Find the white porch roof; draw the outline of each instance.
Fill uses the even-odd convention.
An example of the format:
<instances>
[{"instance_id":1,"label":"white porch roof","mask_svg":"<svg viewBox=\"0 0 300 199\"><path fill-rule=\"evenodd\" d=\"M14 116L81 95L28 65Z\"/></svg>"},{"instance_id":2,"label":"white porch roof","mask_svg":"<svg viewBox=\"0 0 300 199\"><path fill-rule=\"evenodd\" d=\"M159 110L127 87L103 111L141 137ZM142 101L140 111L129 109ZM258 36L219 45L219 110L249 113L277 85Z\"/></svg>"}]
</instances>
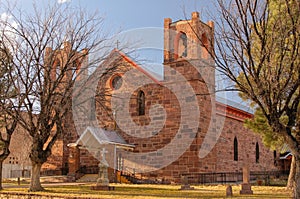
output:
<instances>
[{"instance_id":1,"label":"white porch roof","mask_svg":"<svg viewBox=\"0 0 300 199\"><path fill-rule=\"evenodd\" d=\"M135 147L134 145L129 144L125 141L121 135L114 131L108 131L104 129L96 127L88 126L86 129L76 142L74 146L80 146L86 148L93 148L98 149L96 148L101 148L101 145L107 144L111 144L117 146L115 147L131 149ZM69 144L70 146L73 144Z\"/></svg>"}]
</instances>

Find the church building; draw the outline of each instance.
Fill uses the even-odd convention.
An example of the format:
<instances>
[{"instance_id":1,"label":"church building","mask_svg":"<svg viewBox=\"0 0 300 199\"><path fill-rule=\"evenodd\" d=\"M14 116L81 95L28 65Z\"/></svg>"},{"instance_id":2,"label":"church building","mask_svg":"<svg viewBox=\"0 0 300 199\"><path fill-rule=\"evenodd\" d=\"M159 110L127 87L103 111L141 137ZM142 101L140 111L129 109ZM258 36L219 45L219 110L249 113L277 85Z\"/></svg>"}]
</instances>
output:
<instances>
[{"instance_id":1,"label":"church building","mask_svg":"<svg viewBox=\"0 0 300 199\"><path fill-rule=\"evenodd\" d=\"M77 179L85 173L97 172L99 161L99 152L104 149L107 151L106 157L110 167L110 173L122 172L145 177L151 179L162 179L178 183L182 175L196 175L200 173L235 172L241 172L244 165L248 166L251 171L270 171L277 170L276 163L277 158L274 152L264 146L260 136L243 126L244 120L254 116L247 109L215 96L215 90L214 38L214 23L210 21L206 23L201 21L198 12L193 12L189 20L172 21L169 17L164 20L164 45L163 60L164 74L161 78L141 66L124 53L116 49L111 52L109 59L103 62L92 75L79 78L93 88L88 99L84 101L84 108L80 108L81 104L73 100L72 108L66 119L63 137L57 141L57 145L53 148L51 157L43 166L43 170L56 170L73 177ZM109 69L110 72L102 73L103 69Z\"/></svg>"}]
</instances>

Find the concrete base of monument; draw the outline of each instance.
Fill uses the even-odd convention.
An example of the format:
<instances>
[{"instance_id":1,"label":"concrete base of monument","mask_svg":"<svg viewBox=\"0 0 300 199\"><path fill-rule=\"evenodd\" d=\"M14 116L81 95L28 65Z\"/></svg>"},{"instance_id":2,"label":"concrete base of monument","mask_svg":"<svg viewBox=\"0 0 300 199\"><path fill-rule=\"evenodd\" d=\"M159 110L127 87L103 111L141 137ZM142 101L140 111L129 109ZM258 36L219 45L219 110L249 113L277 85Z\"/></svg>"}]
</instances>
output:
<instances>
[{"instance_id":1,"label":"concrete base of monument","mask_svg":"<svg viewBox=\"0 0 300 199\"><path fill-rule=\"evenodd\" d=\"M233 195L232 186L230 185L229 184L226 188L226 197L232 197Z\"/></svg>"},{"instance_id":2,"label":"concrete base of monument","mask_svg":"<svg viewBox=\"0 0 300 199\"><path fill-rule=\"evenodd\" d=\"M241 187L243 188L240 190L240 194L242 195L245 194L252 195L253 193L253 191L251 189L251 184L249 183L242 183Z\"/></svg>"},{"instance_id":3,"label":"concrete base of monument","mask_svg":"<svg viewBox=\"0 0 300 199\"><path fill-rule=\"evenodd\" d=\"M178 190L194 190L194 187L192 187L189 185L182 185L180 189Z\"/></svg>"},{"instance_id":4,"label":"concrete base of monument","mask_svg":"<svg viewBox=\"0 0 300 199\"><path fill-rule=\"evenodd\" d=\"M95 186L91 186L91 190L95 190L110 191L115 190L115 187L114 186L102 185L97 185Z\"/></svg>"}]
</instances>

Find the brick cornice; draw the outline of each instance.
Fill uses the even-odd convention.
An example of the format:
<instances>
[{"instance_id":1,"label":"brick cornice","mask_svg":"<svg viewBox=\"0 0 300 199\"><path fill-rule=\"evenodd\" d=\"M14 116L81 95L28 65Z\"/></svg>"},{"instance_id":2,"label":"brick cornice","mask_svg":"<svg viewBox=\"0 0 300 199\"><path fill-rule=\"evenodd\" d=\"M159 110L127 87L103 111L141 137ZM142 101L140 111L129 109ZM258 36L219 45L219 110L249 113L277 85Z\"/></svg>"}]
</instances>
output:
<instances>
[{"instance_id":1,"label":"brick cornice","mask_svg":"<svg viewBox=\"0 0 300 199\"><path fill-rule=\"evenodd\" d=\"M236 119L234 120L242 121L242 122L247 119L249 119L253 117L253 114L247 112L242 110L225 104L218 102L216 102L216 113L219 115L225 116L229 118Z\"/></svg>"}]
</instances>

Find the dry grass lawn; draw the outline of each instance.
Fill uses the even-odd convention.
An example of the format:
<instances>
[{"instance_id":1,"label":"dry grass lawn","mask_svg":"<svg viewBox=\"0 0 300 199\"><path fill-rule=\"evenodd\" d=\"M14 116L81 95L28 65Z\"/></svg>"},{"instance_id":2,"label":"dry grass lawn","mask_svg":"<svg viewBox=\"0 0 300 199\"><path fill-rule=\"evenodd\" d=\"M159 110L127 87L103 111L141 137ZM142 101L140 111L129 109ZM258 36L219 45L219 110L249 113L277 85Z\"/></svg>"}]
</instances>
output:
<instances>
[{"instance_id":1,"label":"dry grass lawn","mask_svg":"<svg viewBox=\"0 0 300 199\"><path fill-rule=\"evenodd\" d=\"M117 188L113 191L94 191L90 190L91 184L85 184L83 185L67 185L61 186L55 185L51 186L47 186L45 192L38 192L33 194L39 195L43 195L60 197L62 198L67 196L77 198L83 197L86 198L119 199L157 199L166 198L170 199L181 198L197 198L202 199L225 198L225 192L226 186L221 185L215 186L193 186L196 190L184 190L186 191L179 190L180 186L174 185L138 185L116 184L111 184ZM233 186L233 198L237 198L244 199L248 198L251 199L257 199L270 198L274 199L278 198L285 199L291 198L290 195L291 193L284 188L286 187L256 186L251 186L254 193L253 195L239 195L240 186ZM26 188L7 188L0 192L13 193L17 192L20 193L28 193Z\"/></svg>"}]
</instances>

